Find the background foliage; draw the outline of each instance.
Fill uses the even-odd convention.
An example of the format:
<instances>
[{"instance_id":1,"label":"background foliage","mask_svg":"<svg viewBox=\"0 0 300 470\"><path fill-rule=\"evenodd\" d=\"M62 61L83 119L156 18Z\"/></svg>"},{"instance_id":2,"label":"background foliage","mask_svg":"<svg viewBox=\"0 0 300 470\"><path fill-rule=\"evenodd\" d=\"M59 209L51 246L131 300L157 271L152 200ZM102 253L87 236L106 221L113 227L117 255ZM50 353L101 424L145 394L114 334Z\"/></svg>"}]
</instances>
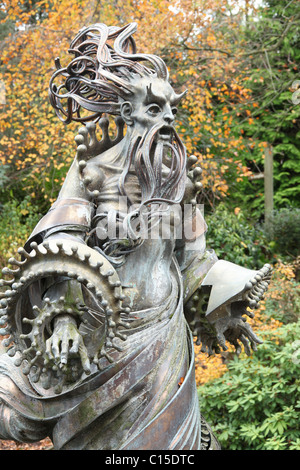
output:
<instances>
[{"instance_id":1,"label":"background foliage","mask_svg":"<svg viewBox=\"0 0 300 470\"><path fill-rule=\"evenodd\" d=\"M299 396L296 379L299 368L294 346L299 337L299 237L300 228L299 189L299 152L300 76L299 2L295 0L230 0L146 0L0 0L0 239L0 264L5 265L7 259L24 243L37 222L55 200L75 153L74 135L79 128L74 124L66 126L58 121L48 101L48 82L55 69L54 58L60 56L62 64L68 63L68 48L71 40L82 26L98 22L120 25L135 21L139 24L136 39L138 50L161 55L168 65L173 86L178 92L188 88L188 93L179 110L177 126L189 154L196 154L203 169L203 190L199 202L204 204L208 226L207 243L222 258L250 268L257 268L267 261L275 267L274 279L265 300L256 314L253 327L264 336L265 342L253 357L235 359L232 351L217 356L207 357L196 348L196 376L203 412L213 425L224 449L300 449L299 436L295 422ZM267 232L264 226L264 155L266 147L271 147L274 155L274 210L272 232Z\"/></svg>"}]
</instances>

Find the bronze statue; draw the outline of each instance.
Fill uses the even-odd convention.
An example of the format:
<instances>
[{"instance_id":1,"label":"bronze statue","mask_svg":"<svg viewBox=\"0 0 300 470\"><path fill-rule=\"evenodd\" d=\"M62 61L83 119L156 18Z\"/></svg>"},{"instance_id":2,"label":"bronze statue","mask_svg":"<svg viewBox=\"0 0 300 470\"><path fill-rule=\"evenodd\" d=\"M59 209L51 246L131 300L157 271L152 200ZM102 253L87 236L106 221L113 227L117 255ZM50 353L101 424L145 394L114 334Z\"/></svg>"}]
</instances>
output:
<instances>
[{"instance_id":1,"label":"bronze statue","mask_svg":"<svg viewBox=\"0 0 300 470\"><path fill-rule=\"evenodd\" d=\"M0 294L2 334L7 335L0 358L0 438L31 442L50 436L56 449L191 450L218 449L219 445L206 422L200 415L194 372L193 334L204 351L211 353L225 349L227 340L239 351L242 343L247 353L260 342L244 319L244 315L253 315L246 307L255 308L268 286L271 270L268 264L258 271L246 269L218 259L212 250L207 250L205 244L206 225L197 204L201 171L194 156L187 158L185 148L173 126L178 105L185 93L177 94L170 84L166 64L157 56L137 53L133 36L137 25L133 23L120 28L97 24L82 29L71 43L70 52L74 57L65 69L56 59L57 70L50 81L49 93L51 102L58 116L66 123L77 121L85 124L76 137L77 153L56 202L39 223L23 248L19 249L20 259L9 259L11 268L4 268L6 291ZM96 136L100 127L103 131L101 140Z\"/></svg>"}]
</instances>

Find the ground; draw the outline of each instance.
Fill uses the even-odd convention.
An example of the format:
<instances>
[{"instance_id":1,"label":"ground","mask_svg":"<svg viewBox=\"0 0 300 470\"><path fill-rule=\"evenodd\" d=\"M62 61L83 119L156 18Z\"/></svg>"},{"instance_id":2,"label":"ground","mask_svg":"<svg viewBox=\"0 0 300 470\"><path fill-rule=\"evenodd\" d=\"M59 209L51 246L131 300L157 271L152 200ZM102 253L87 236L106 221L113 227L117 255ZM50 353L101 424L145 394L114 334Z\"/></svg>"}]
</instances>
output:
<instances>
[{"instance_id":1,"label":"ground","mask_svg":"<svg viewBox=\"0 0 300 470\"><path fill-rule=\"evenodd\" d=\"M52 443L50 439L47 438L39 442L29 444L16 442L7 440L0 440L0 450L50 450L52 447Z\"/></svg>"}]
</instances>

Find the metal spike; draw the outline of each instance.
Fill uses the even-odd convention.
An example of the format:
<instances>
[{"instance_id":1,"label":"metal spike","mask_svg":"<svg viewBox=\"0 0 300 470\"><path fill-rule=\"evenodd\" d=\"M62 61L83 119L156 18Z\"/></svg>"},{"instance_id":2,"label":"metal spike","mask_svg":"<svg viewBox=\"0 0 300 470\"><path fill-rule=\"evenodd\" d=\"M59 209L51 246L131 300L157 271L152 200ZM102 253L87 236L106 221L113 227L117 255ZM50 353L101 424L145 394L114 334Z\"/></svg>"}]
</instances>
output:
<instances>
[{"instance_id":1,"label":"metal spike","mask_svg":"<svg viewBox=\"0 0 300 470\"><path fill-rule=\"evenodd\" d=\"M31 365L30 364L26 364L22 369L23 374L25 375L29 375L31 369Z\"/></svg>"},{"instance_id":2,"label":"metal spike","mask_svg":"<svg viewBox=\"0 0 300 470\"><path fill-rule=\"evenodd\" d=\"M88 177L84 178L83 182L85 186L87 186L92 182L92 178L91 177Z\"/></svg>"},{"instance_id":3,"label":"metal spike","mask_svg":"<svg viewBox=\"0 0 300 470\"><path fill-rule=\"evenodd\" d=\"M44 255L48 253L49 244L44 242L43 243L43 244L38 245L37 250L37 254L41 254Z\"/></svg>"},{"instance_id":4,"label":"metal spike","mask_svg":"<svg viewBox=\"0 0 300 470\"><path fill-rule=\"evenodd\" d=\"M8 349L7 353L9 357L14 357L17 351L17 350L13 345L12 347Z\"/></svg>"},{"instance_id":5,"label":"metal spike","mask_svg":"<svg viewBox=\"0 0 300 470\"><path fill-rule=\"evenodd\" d=\"M34 250L33 253L29 254L23 247L19 247L21 248L18 248L17 252L22 256L23 256L27 259L29 259L33 258L36 254L36 253Z\"/></svg>"},{"instance_id":6,"label":"metal spike","mask_svg":"<svg viewBox=\"0 0 300 470\"><path fill-rule=\"evenodd\" d=\"M1 315L0 321L0 325L2 326L5 325L8 319L8 316L6 315Z\"/></svg>"},{"instance_id":7,"label":"metal spike","mask_svg":"<svg viewBox=\"0 0 300 470\"><path fill-rule=\"evenodd\" d=\"M2 269L2 273L5 275L13 275L18 273L19 271L20 273L20 268L18 268L15 270L13 270L7 267L5 267Z\"/></svg>"},{"instance_id":8,"label":"metal spike","mask_svg":"<svg viewBox=\"0 0 300 470\"><path fill-rule=\"evenodd\" d=\"M23 323L32 324L34 323L34 320L32 319L26 318L28 317L24 317L22 320Z\"/></svg>"},{"instance_id":9,"label":"metal spike","mask_svg":"<svg viewBox=\"0 0 300 470\"><path fill-rule=\"evenodd\" d=\"M101 355L105 357L111 364L112 362L113 364L114 360L105 350L102 354L102 351L101 350Z\"/></svg>"},{"instance_id":10,"label":"metal spike","mask_svg":"<svg viewBox=\"0 0 300 470\"><path fill-rule=\"evenodd\" d=\"M100 273L105 277L109 277L113 275L114 273L114 271L110 270L105 273Z\"/></svg>"},{"instance_id":11,"label":"metal spike","mask_svg":"<svg viewBox=\"0 0 300 470\"><path fill-rule=\"evenodd\" d=\"M0 328L0 334L1 336L5 336L5 335L9 334L10 330L11 329L4 328Z\"/></svg>"},{"instance_id":12,"label":"metal spike","mask_svg":"<svg viewBox=\"0 0 300 470\"><path fill-rule=\"evenodd\" d=\"M49 250L49 241L43 241L43 247L47 250Z\"/></svg>"},{"instance_id":13,"label":"metal spike","mask_svg":"<svg viewBox=\"0 0 300 470\"><path fill-rule=\"evenodd\" d=\"M10 258L8 261L9 263L13 265L20 266L24 265L27 262L25 261L16 260L15 258Z\"/></svg>"},{"instance_id":14,"label":"metal spike","mask_svg":"<svg viewBox=\"0 0 300 470\"><path fill-rule=\"evenodd\" d=\"M30 346L30 347L24 350L23 351L23 355L26 356L27 356L27 354L32 352L33 351L35 350Z\"/></svg>"},{"instance_id":15,"label":"metal spike","mask_svg":"<svg viewBox=\"0 0 300 470\"><path fill-rule=\"evenodd\" d=\"M187 167L188 169L198 161L198 158L194 155L190 155L192 156L188 157L187 162Z\"/></svg>"},{"instance_id":16,"label":"metal spike","mask_svg":"<svg viewBox=\"0 0 300 470\"><path fill-rule=\"evenodd\" d=\"M19 367L22 363L24 359L22 356L18 356L14 361L14 365L17 367Z\"/></svg>"},{"instance_id":17,"label":"metal spike","mask_svg":"<svg viewBox=\"0 0 300 470\"><path fill-rule=\"evenodd\" d=\"M117 342L113 341L113 346L116 350L120 352L124 351L124 348L121 346L115 343Z\"/></svg>"},{"instance_id":18,"label":"metal spike","mask_svg":"<svg viewBox=\"0 0 300 470\"><path fill-rule=\"evenodd\" d=\"M122 332L117 331L116 334L116 336L120 338L120 339L124 341L128 338L127 337L126 335L121 333Z\"/></svg>"},{"instance_id":19,"label":"metal spike","mask_svg":"<svg viewBox=\"0 0 300 470\"><path fill-rule=\"evenodd\" d=\"M257 302L254 300L250 300L249 303L250 308L256 308L257 306Z\"/></svg>"},{"instance_id":20,"label":"metal spike","mask_svg":"<svg viewBox=\"0 0 300 470\"><path fill-rule=\"evenodd\" d=\"M120 281L113 281L115 282L111 282L110 284L112 287L116 287L117 288L122 286L120 285L122 285Z\"/></svg>"},{"instance_id":21,"label":"metal spike","mask_svg":"<svg viewBox=\"0 0 300 470\"><path fill-rule=\"evenodd\" d=\"M20 339L25 339L30 337L30 334L23 334L19 335Z\"/></svg>"},{"instance_id":22,"label":"metal spike","mask_svg":"<svg viewBox=\"0 0 300 470\"><path fill-rule=\"evenodd\" d=\"M87 165L86 161L82 160L80 160L78 166L79 164L79 169L82 171L86 166Z\"/></svg>"},{"instance_id":23,"label":"metal spike","mask_svg":"<svg viewBox=\"0 0 300 470\"><path fill-rule=\"evenodd\" d=\"M118 292L114 294L115 299L120 300L124 300L126 297L124 294L120 293L118 293Z\"/></svg>"},{"instance_id":24,"label":"metal spike","mask_svg":"<svg viewBox=\"0 0 300 470\"><path fill-rule=\"evenodd\" d=\"M118 326L122 326L128 329L129 327L130 329L130 324L128 324L128 323L121 320L119 320L118 325Z\"/></svg>"}]
</instances>

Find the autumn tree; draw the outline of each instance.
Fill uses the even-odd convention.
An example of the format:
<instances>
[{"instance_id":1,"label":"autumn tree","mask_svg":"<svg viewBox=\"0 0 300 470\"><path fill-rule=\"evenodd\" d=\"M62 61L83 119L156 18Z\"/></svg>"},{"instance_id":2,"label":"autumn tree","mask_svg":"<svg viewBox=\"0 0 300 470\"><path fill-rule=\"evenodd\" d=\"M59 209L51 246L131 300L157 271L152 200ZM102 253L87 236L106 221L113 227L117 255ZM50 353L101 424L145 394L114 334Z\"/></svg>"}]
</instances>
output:
<instances>
[{"instance_id":1,"label":"autumn tree","mask_svg":"<svg viewBox=\"0 0 300 470\"><path fill-rule=\"evenodd\" d=\"M300 158L299 141L300 122L299 89L300 91L299 68L300 53L299 4L298 0L269 0L256 11L255 15L249 15L245 31L245 37L243 59L248 69L245 83L251 91L251 96L256 104L249 121L247 114L248 108L242 114L237 129L244 132L253 142L250 155L246 156L245 162L255 174L263 176L264 166L264 160L261 148L265 145L271 146L274 158L274 203L275 209L298 206L300 193L299 186ZM243 199L257 216L262 216L264 192L263 179L255 178L245 182L242 188Z\"/></svg>"},{"instance_id":2,"label":"autumn tree","mask_svg":"<svg viewBox=\"0 0 300 470\"><path fill-rule=\"evenodd\" d=\"M66 126L59 123L48 101L48 82L55 69L54 60L58 55L65 64L67 60L67 51L71 40L83 25L99 22L110 24L125 24L135 20L139 26L136 39L139 49L158 54L166 60L174 86L181 89L188 88L189 92L182 106L179 120L180 132L186 144L188 152L196 154L204 168L204 195L210 203L228 192L228 181L241 177L246 171L238 152L245 148L244 135L233 132L232 119L229 115L229 109L239 109L247 104L249 93L242 82L238 60L233 54L224 54L220 47L230 50L234 36L227 32L236 30L235 35L239 36L240 16L232 17L226 9L226 2L181 0L174 7L166 0L147 1L139 0L97 2L84 0L56 1L49 2L45 0L31 2L9 0L2 3L2 24L8 33L1 41L1 58L0 79L6 89L6 105L2 107L0 160L9 182L2 191L4 200L10 197L7 189L11 188L15 197L22 198L25 190L44 209L54 200L74 155L74 134L77 128L74 124Z\"/></svg>"}]
</instances>

